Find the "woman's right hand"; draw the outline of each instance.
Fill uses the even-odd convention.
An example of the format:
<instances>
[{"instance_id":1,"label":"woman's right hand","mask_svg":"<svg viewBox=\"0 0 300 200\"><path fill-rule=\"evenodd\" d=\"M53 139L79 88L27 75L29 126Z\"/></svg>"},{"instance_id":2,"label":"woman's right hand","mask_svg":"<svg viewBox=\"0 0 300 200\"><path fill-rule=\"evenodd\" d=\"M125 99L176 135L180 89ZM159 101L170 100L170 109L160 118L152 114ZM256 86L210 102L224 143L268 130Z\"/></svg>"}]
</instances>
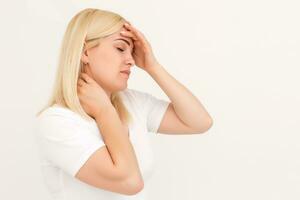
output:
<instances>
[{"instance_id":1,"label":"woman's right hand","mask_svg":"<svg viewBox=\"0 0 300 200\"><path fill-rule=\"evenodd\" d=\"M100 116L103 111L108 108L113 107L109 97L107 95L103 88L91 77L86 73L82 72L79 77L77 87L77 91L78 95L81 105L87 114L88 114L95 119L96 117Z\"/></svg>"}]
</instances>

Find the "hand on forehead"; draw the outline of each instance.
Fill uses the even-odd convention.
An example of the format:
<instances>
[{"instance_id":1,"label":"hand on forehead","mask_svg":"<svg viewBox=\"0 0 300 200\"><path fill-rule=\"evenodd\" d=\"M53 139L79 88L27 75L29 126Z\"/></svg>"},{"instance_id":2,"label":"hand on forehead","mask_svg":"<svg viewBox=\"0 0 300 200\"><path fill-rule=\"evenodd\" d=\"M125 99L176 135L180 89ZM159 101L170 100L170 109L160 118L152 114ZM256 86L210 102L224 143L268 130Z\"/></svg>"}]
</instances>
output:
<instances>
[{"instance_id":1,"label":"hand on forehead","mask_svg":"<svg viewBox=\"0 0 300 200\"><path fill-rule=\"evenodd\" d=\"M132 38L124 36L119 33L122 31L130 31L124 27L123 26L120 30L119 32L118 30L118 37L123 38L121 39L125 39L130 42L130 46L133 46L133 42Z\"/></svg>"},{"instance_id":2,"label":"hand on forehead","mask_svg":"<svg viewBox=\"0 0 300 200\"><path fill-rule=\"evenodd\" d=\"M111 37L112 37L112 41L122 41L124 42L129 46L133 48L134 46L134 44L132 38L130 37L123 36L123 35L119 33L122 31L129 31L126 28L122 27L118 32L114 33Z\"/></svg>"}]
</instances>

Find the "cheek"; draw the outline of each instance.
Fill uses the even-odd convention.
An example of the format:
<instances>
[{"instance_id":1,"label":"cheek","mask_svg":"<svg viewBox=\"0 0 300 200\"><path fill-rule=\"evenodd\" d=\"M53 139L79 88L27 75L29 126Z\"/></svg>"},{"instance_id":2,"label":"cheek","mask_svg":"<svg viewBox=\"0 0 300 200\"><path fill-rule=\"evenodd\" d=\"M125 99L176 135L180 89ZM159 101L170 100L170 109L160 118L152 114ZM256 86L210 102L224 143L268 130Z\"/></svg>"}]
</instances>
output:
<instances>
[{"instance_id":1,"label":"cheek","mask_svg":"<svg viewBox=\"0 0 300 200\"><path fill-rule=\"evenodd\" d=\"M90 62L92 72L97 79L106 80L113 78L115 78L115 76L119 74L120 70L120 56L115 53L119 53L118 52L108 51L101 51L103 52L98 51L100 52L95 52L93 56L92 54L91 64Z\"/></svg>"}]
</instances>

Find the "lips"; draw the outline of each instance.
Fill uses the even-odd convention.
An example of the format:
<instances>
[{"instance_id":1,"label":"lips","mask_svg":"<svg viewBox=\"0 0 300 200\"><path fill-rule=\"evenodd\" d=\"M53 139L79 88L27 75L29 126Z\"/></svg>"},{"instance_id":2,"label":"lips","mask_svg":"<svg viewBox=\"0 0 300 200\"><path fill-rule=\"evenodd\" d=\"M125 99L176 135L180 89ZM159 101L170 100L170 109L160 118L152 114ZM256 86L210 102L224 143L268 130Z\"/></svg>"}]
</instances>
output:
<instances>
[{"instance_id":1,"label":"lips","mask_svg":"<svg viewBox=\"0 0 300 200\"><path fill-rule=\"evenodd\" d=\"M127 73L125 74L130 75L131 72L128 70L123 70L125 71L121 71L121 73Z\"/></svg>"}]
</instances>

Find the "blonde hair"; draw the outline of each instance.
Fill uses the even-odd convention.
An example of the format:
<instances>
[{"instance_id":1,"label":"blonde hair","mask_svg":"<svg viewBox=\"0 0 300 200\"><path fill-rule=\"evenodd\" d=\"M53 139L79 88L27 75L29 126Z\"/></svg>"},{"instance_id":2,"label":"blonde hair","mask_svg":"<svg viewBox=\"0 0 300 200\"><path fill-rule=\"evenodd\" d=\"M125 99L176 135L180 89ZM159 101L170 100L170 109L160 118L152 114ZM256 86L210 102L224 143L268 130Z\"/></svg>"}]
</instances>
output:
<instances>
[{"instance_id":1,"label":"blonde hair","mask_svg":"<svg viewBox=\"0 0 300 200\"><path fill-rule=\"evenodd\" d=\"M77 83L80 73L83 69L84 64L81 60L81 56L83 52L83 48L88 49L98 46L103 38L114 33L120 29L126 21L124 18L117 14L109 11L91 8L88 8L81 11L74 16L69 23L66 30L62 41L54 85L52 94L46 106L36 114L38 116L46 109L54 104L58 104L71 110L79 114L88 120L92 120L92 118L85 112L80 103L77 93ZM127 110L122 101L118 92L113 92L111 95L111 101L119 116L122 122L128 123L132 119L130 114Z\"/></svg>"}]
</instances>

